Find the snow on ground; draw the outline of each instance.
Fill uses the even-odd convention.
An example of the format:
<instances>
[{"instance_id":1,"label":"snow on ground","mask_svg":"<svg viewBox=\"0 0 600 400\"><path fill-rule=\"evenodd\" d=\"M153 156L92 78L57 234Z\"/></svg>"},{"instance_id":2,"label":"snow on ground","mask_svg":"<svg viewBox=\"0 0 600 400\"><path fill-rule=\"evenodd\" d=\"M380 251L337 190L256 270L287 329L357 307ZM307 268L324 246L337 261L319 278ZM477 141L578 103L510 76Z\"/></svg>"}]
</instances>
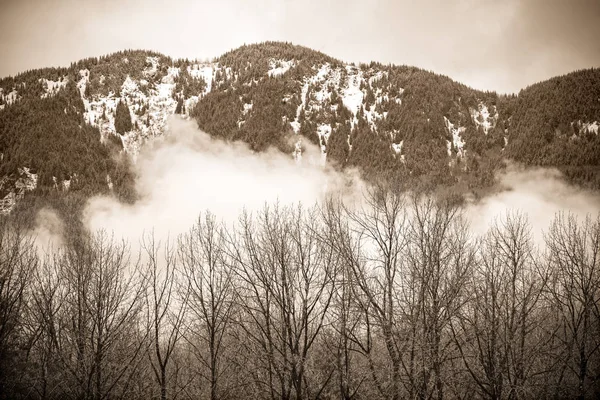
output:
<instances>
[{"instance_id":1,"label":"snow on ground","mask_svg":"<svg viewBox=\"0 0 600 400\"><path fill-rule=\"evenodd\" d=\"M329 73L331 69L329 63L325 63L320 67L318 72L315 78L317 82L318 81L322 81L326 78Z\"/></svg>"},{"instance_id":2,"label":"snow on ground","mask_svg":"<svg viewBox=\"0 0 600 400\"><path fill-rule=\"evenodd\" d=\"M21 199L26 191L32 191L37 187L38 179L38 175L30 172L30 168L24 167L17 169L19 177L15 183L14 190L12 190L2 199L0 199L0 215L8 215L12 210L16 204L17 200ZM5 179L0 180L0 188L5 183Z\"/></svg>"},{"instance_id":3,"label":"snow on ground","mask_svg":"<svg viewBox=\"0 0 600 400\"><path fill-rule=\"evenodd\" d=\"M298 134L300 130L301 125L299 121L300 116L303 109L305 108L306 104L307 95L309 88L310 83L309 82L305 82L302 89L301 96L301 104L297 107L296 117L294 121L290 123L291 126L295 133Z\"/></svg>"},{"instance_id":4,"label":"snow on ground","mask_svg":"<svg viewBox=\"0 0 600 400\"><path fill-rule=\"evenodd\" d=\"M130 101L135 100L142 99L146 97L139 89L139 85L128 75L123 83L121 87L121 97L129 99Z\"/></svg>"},{"instance_id":5,"label":"snow on ground","mask_svg":"<svg viewBox=\"0 0 600 400\"><path fill-rule=\"evenodd\" d=\"M330 124L320 124L317 128L317 133L320 139L321 145L323 150L325 149L324 148L327 144L327 142L332 130L332 128Z\"/></svg>"},{"instance_id":6,"label":"snow on ground","mask_svg":"<svg viewBox=\"0 0 600 400\"><path fill-rule=\"evenodd\" d=\"M167 75L164 76L161 80L162 83L167 83L174 84L176 79L178 76L180 71L178 67L169 67L167 71Z\"/></svg>"},{"instance_id":7,"label":"snow on ground","mask_svg":"<svg viewBox=\"0 0 600 400\"><path fill-rule=\"evenodd\" d=\"M269 77L277 77L285 74L288 70L296 65L295 61L293 60L273 59L273 58L268 61L269 65L269 70L267 73Z\"/></svg>"},{"instance_id":8,"label":"snow on ground","mask_svg":"<svg viewBox=\"0 0 600 400\"><path fill-rule=\"evenodd\" d=\"M125 151L135 159L143 143L150 138L161 135L165 132L168 115L174 114L177 102L173 97L176 79L180 72L179 67L169 67L166 74L159 83L152 82L160 66L158 57L146 57L148 65L143 72L146 79L142 79L138 82L128 75L122 85L119 93L110 93L106 96L94 96L88 99L84 95L86 86L89 81L89 70L80 70L80 79L77 84L85 107L84 118L90 124L98 127L101 132L101 141L105 141L109 134L117 135L114 125L116 106L119 101L124 101L128 106L135 129L130 132L120 135ZM213 71L212 66L196 64L195 68L188 69L191 75L203 79L207 82L207 88L210 88ZM190 112L199 100L199 96L192 96L185 100L186 113ZM146 89L147 95L140 89L143 85Z\"/></svg>"},{"instance_id":9,"label":"snow on ground","mask_svg":"<svg viewBox=\"0 0 600 400\"><path fill-rule=\"evenodd\" d=\"M212 88L212 83L216 70L215 65L208 63L206 64L195 64L191 66L188 66L188 73L193 77L198 79L202 79L205 81L206 85L204 93L205 94L210 92Z\"/></svg>"},{"instance_id":10,"label":"snow on ground","mask_svg":"<svg viewBox=\"0 0 600 400\"><path fill-rule=\"evenodd\" d=\"M46 92L41 95L42 98L46 98L50 96L54 96L57 92L65 87L68 82L68 77L64 76L57 81L48 80L44 78L39 79L43 86Z\"/></svg>"},{"instance_id":11,"label":"snow on ground","mask_svg":"<svg viewBox=\"0 0 600 400\"><path fill-rule=\"evenodd\" d=\"M400 154L402 153L403 141L400 141L400 143L392 143L392 148L394 152L395 157L399 156L400 158L400 160L403 164L405 161L405 156L404 154Z\"/></svg>"},{"instance_id":12,"label":"snow on ground","mask_svg":"<svg viewBox=\"0 0 600 400\"><path fill-rule=\"evenodd\" d=\"M388 77L388 72L386 71L377 71L373 76L369 77L368 82L371 87L373 86L373 84L380 80L385 76L386 77Z\"/></svg>"},{"instance_id":13,"label":"snow on ground","mask_svg":"<svg viewBox=\"0 0 600 400\"><path fill-rule=\"evenodd\" d=\"M351 122L351 126L354 127L358 122L356 116L362 105L364 95L360 88L361 80L362 82L362 71L356 67L348 65L346 68L348 75L348 79L345 87L342 93L342 101L344 105L354 116L354 118Z\"/></svg>"},{"instance_id":14,"label":"snow on ground","mask_svg":"<svg viewBox=\"0 0 600 400\"><path fill-rule=\"evenodd\" d=\"M104 97L85 98L85 91L86 87L89 82L89 70L85 69L79 71L80 79L77 84L84 106L84 119L90 125L98 127L101 133L101 141L104 142L109 134L116 134L114 123L114 116L118 99L111 91L108 96ZM139 91L137 84L127 77L121 89L121 94L123 97L128 96L134 98L134 93ZM134 122L135 114L132 112L132 122Z\"/></svg>"},{"instance_id":15,"label":"snow on ground","mask_svg":"<svg viewBox=\"0 0 600 400\"><path fill-rule=\"evenodd\" d=\"M334 74L330 75L331 70L330 65L326 63L320 67L315 75L309 78L305 78L304 81L301 93L301 104L298 106L295 119L290 124L294 132L298 135L301 125L299 121L302 110L306 110L310 112L321 110L323 101L331 99L332 94L329 90L329 86L331 82L328 76L333 80L336 79ZM320 89L308 96L308 93L311 85L320 84ZM339 73L336 78L339 82ZM317 69L314 65L312 69Z\"/></svg>"},{"instance_id":16,"label":"snow on ground","mask_svg":"<svg viewBox=\"0 0 600 400\"><path fill-rule=\"evenodd\" d=\"M583 123L582 121L578 121L577 123L579 127L579 133L589 132L591 133L592 132L598 135L600 124L598 121L588 122Z\"/></svg>"},{"instance_id":17,"label":"snow on ground","mask_svg":"<svg viewBox=\"0 0 600 400\"><path fill-rule=\"evenodd\" d=\"M322 161L324 165L326 158L327 145L328 139L331 134L332 128L330 124L320 124L317 128L317 134L320 142Z\"/></svg>"},{"instance_id":18,"label":"snow on ground","mask_svg":"<svg viewBox=\"0 0 600 400\"><path fill-rule=\"evenodd\" d=\"M86 90L87 84L89 81L89 71L88 69L84 69L79 71L80 79L77 84L77 86L80 92L80 94L85 103L84 95Z\"/></svg>"},{"instance_id":19,"label":"snow on ground","mask_svg":"<svg viewBox=\"0 0 600 400\"><path fill-rule=\"evenodd\" d=\"M327 63L320 66L316 74L309 79L309 83L313 86L313 90L311 90L306 102L305 105L305 109L310 112L322 110L326 102L330 101L337 82L339 81L339 73L331 69L330 65ZM313 67L314 70L317 67Z\"/></svg>"},{"instance_id":20,"label":"snow on ground","mask_svg":"<svg viewBox=\"0 0 600 400\"><path fill-rule=\"evenodd\" d=\"M13 89L12 91L5 95L3 92L0 92L0 96L5 103L9 105L10 105L19 100L19 98L17 90Z\"/></svg>"},{"instance_id":21,"label":"snow on ground","mask_svg":"<svg viewBox=\"0 0 600 400\"><path fill-rule=\"evenodd\" d=\"M243 104L242 115L243 116L245 116L252 110L253 104L252 102L248 103ZM242 128L241 127L246 121L240 117L237 122L238 126L238 128Z\"/></svg>"},{"instance_id":22,"label":"snow on ground","mask_svg":"<svg viewBox=\"0 0 600 400\"><path fill-rule=\"evenodd\" d=\"M38 175L30 172L30 168L25 167L17 169L19 173L21 177L20 177L15 184L15 188L19 191L29 191L33 190L37 187Z\"/></svg>"},{"instance_id":23,"label":"snow on ground","mask_svg":"<svg viewBox=\"0 0 600 400\"><path fill-rule=\"evenodd\" d=\"M243 105L243 109L242 114L245 115L246 115L251 111L253 107L253 103L252 102L250 103L246 103Z\"/></svg>"},{"instance_id":24,"label":"snow on ground","mask_svg":"<svg viewBox=\"0 0 600 400\"><path fill-rule=\"evenodd\" d=\"M376 109L376 103L383 101L383 97L380 93L379 96L375 98L375 102L372 104L365 104L363 107L363 112L366 119L369 124L372 131L377 133L377 127L376 122L386 118L387 116L387 112L380 114Z\"/></svg>"},{"instance_id":25,"label":"snow on ground","mask_svg":"<svg viewBox=\"0 0 600 400\"><path fill-rule=\"evenodd\" d=\"M172 97L172 93L176 85L167 83L161 83L156 85L156 89L151 90L151 95L149 99L149 109L150 119L152 123L148 126L150 135L154 136L158 136L162 134L166 125L167 117L174 113L177 103Z\"/></svg>"},{"instance_id":26,"label":"snow on ground","mask_svg":"<svg viewBox=\"0 0 600 400\"><path fill-rule=\"evenodd\" d=\"M125 101L129 108L132 121L132 124L138 124L138 126L142 126L144 124L144 120L138 116L138 113L143 106L143 105L148 103L148 97L139 89L139 85L132 79L128 75L121 87L121 93L120 93L122 101Z\"/></svg>"},{"instance_id":27,"label":"snow on ground","mask_svg":"<svg viewBox=\"0 0 600 400\"><path fill-rule=\"evenodd\" d=\"M149 56L147 57L146 58L146 62L150 64L149 66L145 68L142 72L145 77L154 77L158 70L159 62L158 57L153 57Z\"/></svg>"},{"instance_id":28,"label":"snow on ground","mask_svg":"<svg viewBox=\"0 0 600 400\"><path fill-rule=\"evenodd\" d=\"M461 135L467 128L458 126L460 127L455 128L453 124L445 117L444 118L445 124L448 131L452 136L452 142L457 152L457 156L463 158L466 152L463 148L465 143L461 136ZM451 146L448 140L448 153L451 157Z\"/></svg>"},{"instance_id":29,"label":"snow on ground","mask_svg":"<svg viewBox=\"0 0 600 400\"><path fill-rule=\"evenodd\" d=\"M199 96L190 96L189 98L184 100L185 111L185 115L189 117L191 112L194 108L198 102L200 98Z\"/></svg>"},{"instance_id":30,"label":"snow on ground","mask_svg":"<svg viewBox=\"0 0 600 400\"><path fill-rule=\"evenodd\" d=\"M205 65L200 68L200 75L204 80L205 83L206 81L206 88L204 92L209 93L212 88L213 69L212 65Z\"/></svg>"},{"instance_id":31,"label":"snow on ground","mask_svg":"<svg viewBox=\"0 0 600 400\"><path fill-rule=\"evenodd\" d=\"M495 106L493 106L494 114L492 115L486 105L480 102L477 110L469 109L473 120L477 127L481 126L485 134L487 135L490 129L495 128L498 117L498 113Z\"/></svg>"}]
</instances>

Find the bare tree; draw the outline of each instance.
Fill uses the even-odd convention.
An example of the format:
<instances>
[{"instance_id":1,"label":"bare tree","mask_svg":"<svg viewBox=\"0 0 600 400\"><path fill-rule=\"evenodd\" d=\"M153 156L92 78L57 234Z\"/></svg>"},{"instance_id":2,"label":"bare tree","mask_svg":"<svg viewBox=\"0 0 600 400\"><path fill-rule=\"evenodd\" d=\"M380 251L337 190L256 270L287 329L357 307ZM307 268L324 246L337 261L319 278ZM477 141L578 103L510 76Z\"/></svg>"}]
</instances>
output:
<instances>
[{"instance_id":1,"label":"bare tree","mask_svg":"<svg viewBox=\"0 0 600 400\"><path fill-rule=\"evenodd\" d=\"M474 253L469 237L466 223L457 206L448 201L439 201L432 198L414 197L411 202L406 259L405 281L400 292L403 315L409 328L406 332L410 347L403 364L408 377L410 397L443 399L446 391L446 383L454 373L447 368L450 358L454 356L454 350L450 326L453 319L458 315L464 304L466 282L472 268Z\"/></svg>"},{"instance_id":2,"label":"bare tree","mask_svg":"<svg viewBox=\"0 0 600 400\"><path fill-rule=\"evenodd\" d=\"M141 352L146 341L146 335L140 313L145 291L145 283L141 278L137 263L131 264L128 248L125 242L116 242L103 231L88 238L82 238L81 242L70 246L62 253L57 266L63 294L61 311L56 321L57 327L52 329L55 334L54 341L63 366L73 378L71 383L65 381L64 392L72 397L98 400L130 395L129 383L139 365Z\"/></svg>"},{"instance_id":3,"label":"bare tree","mask_svg":"<svg viewBox=\"0 0 600 400\"><path fill-rule=\"evenodd\" d=\"M183 332L183 324L185 313L187 309L187 285L182 286L178 279L176 264L177 257L176 252L168 243L163 246L155 241L153 233L143 238L142 245L143 253L146 269L148 288L145 299L146 305L146 321L151 344L148 354L151 369L155 380L159 387L161 400L167 400L170 380L169 372L172 359ZM177 392L176 382L173 383L172 388Z\"/></svg>"},{"instance_id":4,"label":"bare tree","mask_svg":"<svg viewBox=\"0 0 600 400\"><path fill-rule=\"evenodd\" d=\"M45 258L33 275L31 281L31 290L27 310L27 323L31 340L31 345L29 357L30 362L37 366L33 373L30 384L32 390L41 399L59 398L61 394L61 384L65 376L62 369L55 344L54 338L56 338L57 320L62 304L60 300L62 296L61 286L55 266L55 253L46 254Z\"/></svg>"},{"instance_id":5,"label":"bare tree","mask_svg":"<svg viewBox=\"0 0 600 400\"><path fill-rule=\"evenodd\" d=\"M186 331L185 338L188 344L194 349L194 353L204 368L209 373L201 373L208 383L210 399L227 398L226 388L222 386L223 376L227 368L227 364L223 358L225 338L230 326L234 303L234 291L232 279L232 273L225 249L225 245L222 227L217 224L215 217L211 214L206 214L204 218L200 217L189 233L181 237L179 243L179 256L184 276L187 281L187 298L189 314L189 326Z\"/></svg>"},{"instance_id":6,"label":"bare tree","mask_svg":"<svg viewBox=\"0 0 600 400\"><path fill-rule=\"evenodd\" d=\"M342 262L338 266L334 284L334 295L330 310L330 327L324 334L324 339L327 346L325 350L334 356L333 358L336 366L338 395L341 399L350 400L358 396L360 389L369 374L364 369L359 356L361 351L360 347L356 343L361 329L364 325L364 319L361 311L363 306L355 300L356 292L356 286L354 282L354 276L351 269ZM326 243L331 243L335 253L334 238L330 236L332 230L328 229L320 240ZM340 216L339 212L332 214L330 209L326 216L327 226L331 225L330 217Z\"/></svg>"},{"instance_id":7,"label":"bare tree","mask_svg":"<svg viewBox=\"0 0 600 400\"><path fill-rule=\"evenodd\" d=\"M352 275L354 300L363 313L365 325L363 329L353 335L353 340L360 348L368 360L373 379L382 396L399 399L402 393L401 388L402 358L405 347L399 331L400 323L397 291L400 285L402 262L402 254L407 244L406 233L407 224L406 199L401 195L387 191L383 188L377 188L367 194L365 205L355 210L345 208L341 211L330 208L326 219L332 246ZM387 383L382 382L376 373L373 356L374 329L381 333L391 367L391 380Z\"/></svg>"},{"instance_id":8,"label":"bare tree","mask_svg":"<svg viewBox=\"0 0 600 400\"><path fill-rule=\"evenodd\" d=\"M299 399L319 397L333 375L333 368L324 375L314 375L307 368L315 342L324 326L333 294L332 286L336 264L333 251L320 243L318 239L319 220L314 209L305 211L301 208L282 208L276 205L273 209L266 207L255 220L246 214L240 219L241 229L240 237L230 247L240 282L239 301L244 311L239 322L248 338L247 349L254 354L260 367L252 374L258 390L273 399Z\"/></svg>"},{"instance_id":9,"label":"bare tree","mask_svg":"<svg viewBox=\"0 0 600 400\"><path fill-rule=\"evenodd\" d=\"M526 217L519 213L509 213L505 218L496 221L478 244L478 256L476 266L469 281L469 302L453 325L453 332L466 370L477 386L482 396L491 399L512 399L536 397L537 393L533 385L532 378L544 372L541 363L545 343L548 338L541 333L542 315L538 311L547 278L543 265L537 263L529 224Z\"/></svg>"},{"instance_id":10,"label":"bare tree","mask_svg":"<svg viewBox=\"0 0 600 400\"><path fill-rule=\"evenodd\" d=\"M38 258L31 238L27 236L17 227L11 225L6 218L0 218L0 396L8 392L8 385L15 382L9 382L11 366L17 356L13 351L21 347L23 338L21 332L30 278L35 271L38 263Z\"/></svg>"},{"instance_id":11,"label":"bare tree","mask_svg":"<svg viewBox=\"0 0 600 400\"><path fill-rule=\"evenodd\" d=\"M562 365L561 371L556 382L557 396L569 395L574 392L579 399L598 396L600 392L599 382L600 370L600 214L595 220L589 215L581 224L573 214L558 213L546 236L548 259L552 274L549 290L555 313L555 319L558 325L554 335L561 345L562 350L556 354ZM572 393L559 391L570 387L574 387Z\"/></svg>"}]
</instances>

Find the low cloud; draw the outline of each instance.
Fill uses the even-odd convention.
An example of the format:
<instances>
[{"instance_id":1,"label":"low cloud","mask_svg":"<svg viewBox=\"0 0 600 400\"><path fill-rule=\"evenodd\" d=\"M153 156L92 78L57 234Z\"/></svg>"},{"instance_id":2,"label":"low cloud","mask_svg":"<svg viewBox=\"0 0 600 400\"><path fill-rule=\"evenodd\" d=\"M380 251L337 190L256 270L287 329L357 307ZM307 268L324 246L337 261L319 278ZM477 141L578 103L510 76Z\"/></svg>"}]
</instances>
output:
<instances>
[{"instance_id":1,"label":"low cloud","mask_svg":"<svg viewBox=\"0 0 600 400\"><path fill-rule=\"evenodd\" d=\"M37 212L34 229L32 230L31 234L39 254L42 256L50 253L54 250L59 248L63 245L64 223L56 212L49 208L43 208Z\"/></svg>"},{"instance_id":2,"label":"low cloud","mask_svg":"<svg viewBox=\"0 0 600 400\"><path fill-rule=\"evenodd\" d=\"M90 200L84 213L84 224L93 231L104 229L135 242L146 232L152 229L159 238L176 235L188 230L200 213L208 210L227 223L235 222L243 209L251 211L262 208L267 203L278 202L283 205L300 203L309 206L322 199L330 192L340 192L346 196L354 196L362 190L363 183L355 172L340 173L321 163L320 149L304 140L303 146L305 150L301 162L296 162L291 155L274 150L258 153L251 151L245 143L232 143L212 138L197 128L195 122L175 117L169 119L167 132L164 137L144 147L135 166L137 175L136 186L140 199L133 205L122 204L112 197L95 197Z\"/></svg>"},{"instance_id":3,"label":"low cloud","mask_svg":"<svg viewBox=\"0 0 600 400\"><path fill-rule=\"evenodd\" d=\"M198 129L195 122L174 117L169 120L167 133L144 147L134 168L137 175L136 188L140 199L133 205L120 203L115 197L101 196L90 199L84 212L84 224L92 231L103 229L129 240L132 245L138 243L143 234L152 230L158 239L173 238L189 229L201 213L209 211L228 224L235 223L242 210L254 211L276 202L282 205L299 204L310 206L333 194L340 195L344 200L360 203L366 185L359 177L356 171L339 172L323 164L319 148L304 140L302 161L297 163L290 154L281 153L275 149L259 153L253 152L246 144L238 142L233 143L215 139ZM476 202L468 202L464 210L474 235L483 235L494 220L515 210L527 214L536 243L543 243L543 233L558 212L571 212L581 220L588 214L595 215L600 212L600 194L570 185L556 169L525 168L512 164L498 177L500 190ZM44 209L39 214L35 232L37 243L47 247L61 245L62 222L52 211Z\"/></svg>"},{"instance_id":4,"label":"low cloud","mask_svg":"<svg viewBox=\"0 0 600 400\"><path fill-rule=\"evenodd\" d=\"M561 173L557 169L537 168L525 168L511 164L498 178L501 191L493 195L488 196L474 204L469 204L466 211L474 234L483 234L495 218L501 217L509 212L519 211L527 215L535 241L539 244L543 241L543 232L547 230L555 215L560 212L570 212L582 220L589 214L596 215L600 210L600 194L571 185L565 181Z\"/></svg>"}]
</instances>

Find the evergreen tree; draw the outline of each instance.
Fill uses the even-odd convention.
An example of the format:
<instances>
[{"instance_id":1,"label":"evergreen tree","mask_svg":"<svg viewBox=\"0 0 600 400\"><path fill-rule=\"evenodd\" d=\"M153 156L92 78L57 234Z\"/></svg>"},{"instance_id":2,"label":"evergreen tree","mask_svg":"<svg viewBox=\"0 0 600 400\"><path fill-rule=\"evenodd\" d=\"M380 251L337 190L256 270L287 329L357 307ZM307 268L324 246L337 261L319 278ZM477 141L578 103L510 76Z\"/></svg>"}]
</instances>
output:
<instances>
[{"instance_id":1,"label":"evergreen tree","mask_svg":"<svg viewBox=\"0 0 600 400\"><path fill-rule=\"evenodd\" d=\"M115 129L117 133L124 133L132 130L132 121L129 109L127 105L126 105L124 101L120 101L117 105L115 116Z\"/></svg>"},{"instance_id":2,"label":"evergreen tree","mask_svg":"<svg viewBox=\"0 0 600 400\"><path fill-rule=\"evenodd\" d=\"M344 167L347 161L349 154L348 140L350 133L350 128L348 124L341 124L339 128L333 130L329 138L327 145L327 162L332 163L337 166Z\"/></svg>"},{"instance_id":3,"label":"evergreen tree","mask_svg":"<svg viewBox=\"0 0 600 400\"><path fill-rule=\"evenodd\" d=\"M182 114L183 112L183 102L181 98L179 98L177 104L175 111L175 114Z\"/></svg>"}]
</instances>

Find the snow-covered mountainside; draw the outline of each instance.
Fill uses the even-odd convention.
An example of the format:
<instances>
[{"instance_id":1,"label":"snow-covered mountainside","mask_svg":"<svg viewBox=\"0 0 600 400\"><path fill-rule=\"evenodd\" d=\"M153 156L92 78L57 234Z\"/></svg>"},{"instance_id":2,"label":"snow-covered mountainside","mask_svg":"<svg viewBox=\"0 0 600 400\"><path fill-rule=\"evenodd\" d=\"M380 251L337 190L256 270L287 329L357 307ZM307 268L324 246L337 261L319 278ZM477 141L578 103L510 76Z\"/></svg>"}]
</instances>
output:
<instances>
[{"instance_id":1,"label":"snow-covered mountainside","mask_svg":"<svg viewBox=\"0 0 600 400\"><path fill-rule=\"evenodd\" d=\"M176 83L183 67L167 66L167 73L158 79L158 71L161 66L158 57L147 56L146 59L147 67L142 70L142 79L134 79L128 74L117 92L110 91L106 94L93 94L86 96L86 88L90 79L90 71L86 69L79 70L80 78L78 85L85 108L85 120L91 125L99 128L104 141L110 135L119 135L123 144L124 150L135 158L141 147L147 139L164 134L167 116L174 114L177 107L177 99L182 98L183 94L176 91ZM210 84L213 78L213 71L219 71L219 66L209 63L187 65L187 72L196 79L202 79L205 84L205 90L194 94L184 99L184 113L192 109L197 101L210 90ZM129 109L133 129L120 135L115 129L115 115L117 103L124 101Z\"/></svg>"},{"instance_id":2,"label":"snow-covered mountainside","mask_svg":"<svg viewBox=\"0 0 600 400\"><path fill-rule=\"evenodd\" d=\"M155 52L129 51L80 61L67 68L37 70L0 80L0 161L2 212L8 212L25 190L17 189L17 182L29 179L28 189L41 185L52 190L74 190L91 181L109 191L125 182L123 168L109 161L117 152L133 161L146 141L164 133L168 116L176 113L197 120L200 128L217 137L245 141L257 152L273 145L301 161L303 141L310 141L321 148L323 162L330 162L340 167L358 167L368 176L380 174L408 181L469 187L486 186L493 182L494 173L507 157L533 164L597 167L600 163L597 156L600 107L592 100L600 97L598 70L584 71L558 78L550 85L544 82L523 90L518 96L506 96L474 90L443 76L412 67L387 65L375 63L357 65L343 62L310 49L285 43L267 42L233 50L212 61L175 60ZM75 147L88 148L97 146L94 164L103 168L89 169L87 163L72 154ZM64 137L70 146L55 145L44 133L53 138ZM33 140L39 148L36 157L25 150ZM50 159L44 146L55 148ZM40 180L26 178L30 172ZM585 149L575 154L585 140ZM582 91L591 99L580 99ZM570 90L583 85L585 90ZM47 125L48 117L56 123Z\"/></svg>"}]
</instances>

